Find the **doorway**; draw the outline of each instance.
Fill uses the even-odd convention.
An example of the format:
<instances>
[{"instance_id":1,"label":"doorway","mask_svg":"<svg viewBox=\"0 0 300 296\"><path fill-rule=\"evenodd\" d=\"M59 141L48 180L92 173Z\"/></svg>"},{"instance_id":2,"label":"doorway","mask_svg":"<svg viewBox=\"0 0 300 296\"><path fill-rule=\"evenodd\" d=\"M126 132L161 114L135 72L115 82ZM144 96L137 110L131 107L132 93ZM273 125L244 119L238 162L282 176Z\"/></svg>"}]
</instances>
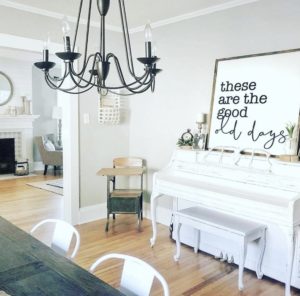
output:
<instances>
[{"instance_id":1,"label":"doorway","mask_svg":"<svg viewBox=\"0 0 300 296\"><path fill-rule=\"evenodd\" d=\"M58 100L62 109L63 116L62 117L62 132L64 136L63 141L64 151L63 155L64 171L64 180L63 185L64 189L63 214L65 220L73 224L78 224L79 202L79 139L78 116L78 95L72 95L59 92L58 95ZM0 34L0 47L20 50L28 52L40 53L43 46L43 41L26 38L5 34ZM53 52L62 51L64 46L52 42L50 50Z\"/></svg>"}]
</instances>

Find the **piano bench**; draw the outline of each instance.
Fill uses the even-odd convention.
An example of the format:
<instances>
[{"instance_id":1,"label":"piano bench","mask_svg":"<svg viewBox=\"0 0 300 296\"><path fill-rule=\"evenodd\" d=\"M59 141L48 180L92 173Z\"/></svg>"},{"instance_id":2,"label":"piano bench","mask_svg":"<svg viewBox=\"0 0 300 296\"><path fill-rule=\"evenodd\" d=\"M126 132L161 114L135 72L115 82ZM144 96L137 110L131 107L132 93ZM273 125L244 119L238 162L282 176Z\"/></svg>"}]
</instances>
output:
<instances>
[{"instance_id":1,"label":"piano bench","mask_svg":"<svg viewBox=\"0 0 300 296\"><path fill-rule=\"evenodd\" d=\"M202 207L196 206L174 212L176 232L176 253L173 260L178 261L180 256L180 229L182 224L193 227L196 231L195 243L194 248L195 253L198 253L200 235L200 231L206 232L218 236L234 241L238 245L239 251L239 271L238 284L239 290L243 290L243 273L247 250L247 244L252 241L259 240L259 257L257 262L256 271L257 276L260 280L263 275L261 267L265 246L266 226L258 223L216 211L207 209Z\"/></svg>"}]
</instances>

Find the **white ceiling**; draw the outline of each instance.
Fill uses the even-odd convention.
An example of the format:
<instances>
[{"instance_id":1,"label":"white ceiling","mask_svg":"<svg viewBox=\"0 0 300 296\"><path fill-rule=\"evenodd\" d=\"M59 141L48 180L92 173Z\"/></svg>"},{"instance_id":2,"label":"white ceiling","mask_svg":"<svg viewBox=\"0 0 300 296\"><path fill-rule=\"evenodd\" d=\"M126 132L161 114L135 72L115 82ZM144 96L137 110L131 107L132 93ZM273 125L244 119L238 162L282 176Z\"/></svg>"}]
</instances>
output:
<instances>
[{"instance_id":1,"label":"white ceiling","mask_svg":"<svg viewBox=\"0 0 300 296\"><path fill-rule=\"evenodd\" d=\"M190 15L209 13L217 10L221 10L257 1L259 0L125 0L129 28L134 28L135 29L142 26L148 21L155 24L156 23L166 22L167 20L174 19L170 22L173 22L185 15L187 19ZM80 0L0 0L0 5L18 6L20 10L22 7L28 10L32 9L36 13L44 14L48 12L58 18L64 15L73 17L77 17L77 13ZM111 6L107 18L107 24L113 26L120 27L118 3L118 0L111 0ZM93 0L93 21L99 21L99 16L96 7L96 0ZM88 6L88 0L84 0L84 6Z\"/></svg>"}]
</instances>

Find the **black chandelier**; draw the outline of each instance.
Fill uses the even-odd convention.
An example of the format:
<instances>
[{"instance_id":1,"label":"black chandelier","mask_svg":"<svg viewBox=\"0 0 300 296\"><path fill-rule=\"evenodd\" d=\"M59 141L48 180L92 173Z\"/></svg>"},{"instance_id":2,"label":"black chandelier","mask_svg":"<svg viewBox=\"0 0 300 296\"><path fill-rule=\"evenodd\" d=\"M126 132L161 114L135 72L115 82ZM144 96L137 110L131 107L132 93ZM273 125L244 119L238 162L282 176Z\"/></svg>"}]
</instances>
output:
<instances>
[{"instance_id":1,"label":"black chandelier","mask_svg":"<svg viewBox=\"0 0 300 296\"><path fill-rule=\"evenodd\" d=\"M135 73L128 27L124 0L119 0L119 5L123 36L128 70L131 81L127 81L124 76L119 60L115 54L111 52L107 53L105 43L105 17L109 9L110 4L110 0L96 0L97 4L97 8L100 15L100 50L92 54L88 55L88 48L92 6L92 0L88 0L88 12L86 32L85 43L84 57L81 69L77 72L74 67L74 61L80 58L81 54L75 51L78 32L83 4L83 0L80 0L80 3L73 43L71 48L71 42L69 34L70 30L67 20L63 20L64 46L64 52L57 52L55 55L64 61L64 69L62 77L51 76L49 70L55 66L55 63L49 60L49 50L47 44L43 50L43 61L33 64L38 68L44 71L45 79L47 83L52 89L59 90L72 94L79 94L87 91L94 87L97 88L98 93L104 94L108 92L117 93L123 89L128 90L119 94L123 95L138 94L146 91L150 88L153 93L155 86L155 75L161 71L161 69L156 68L156 64L159 59L155 54L152 48L152 40L151 28L149 24L145 26L145 57L141 57L136 59L144 65L144 72L140 77ZM108 85L106 82L109 73L111 62L115 65L120 82L119 86ZM72 83L72 87L65 87L64 83L68 78Z\"/></svg>"}]
</instances>

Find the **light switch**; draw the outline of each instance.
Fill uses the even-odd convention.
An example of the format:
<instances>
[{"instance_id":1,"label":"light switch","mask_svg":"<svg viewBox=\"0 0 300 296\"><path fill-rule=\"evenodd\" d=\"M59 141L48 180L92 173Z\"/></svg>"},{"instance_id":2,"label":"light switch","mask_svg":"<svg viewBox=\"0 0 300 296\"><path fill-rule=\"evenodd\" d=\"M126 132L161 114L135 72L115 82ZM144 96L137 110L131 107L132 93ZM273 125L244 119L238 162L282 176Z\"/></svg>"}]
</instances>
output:
<instances>
[{"instance_id":1,"label":"light switch","mask_svg":"<svg viewBox=\"0 0 300 296\"><path fill-rule=\"evenodd\" d=\"M89 113L84 113L83 116L83 120L84 124L89 124L90 122L90 118Z\"/></svg>"}]
</instances>

